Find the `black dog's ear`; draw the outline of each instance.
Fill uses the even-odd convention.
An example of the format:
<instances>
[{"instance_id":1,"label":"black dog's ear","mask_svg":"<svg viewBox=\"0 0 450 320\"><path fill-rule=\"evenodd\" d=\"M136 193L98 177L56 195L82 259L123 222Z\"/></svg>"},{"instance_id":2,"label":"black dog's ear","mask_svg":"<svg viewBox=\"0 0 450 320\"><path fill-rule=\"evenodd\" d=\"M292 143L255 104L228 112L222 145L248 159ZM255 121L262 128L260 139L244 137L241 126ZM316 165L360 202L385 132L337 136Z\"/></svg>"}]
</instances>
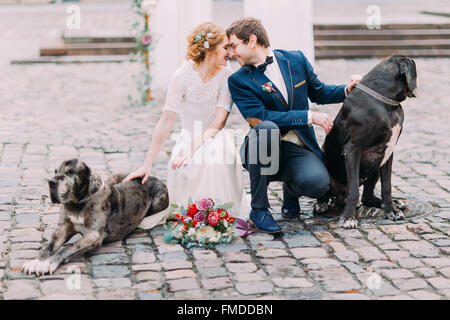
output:
<instances>
[{"instance_id":1,"label":"black dog's ear","mask_svg":"<svg viewBox=\"0 0 450 320\"><path fill-rule=\"evenodd\" d=\"M412 59L408 61L408 59L402 59L399 63L400 70L400 74L404 76L406 81L407 87L408 92L413 92L416 88L416 79L417 75L416 72L415 63Z\"/></svg>"}]
</instances>

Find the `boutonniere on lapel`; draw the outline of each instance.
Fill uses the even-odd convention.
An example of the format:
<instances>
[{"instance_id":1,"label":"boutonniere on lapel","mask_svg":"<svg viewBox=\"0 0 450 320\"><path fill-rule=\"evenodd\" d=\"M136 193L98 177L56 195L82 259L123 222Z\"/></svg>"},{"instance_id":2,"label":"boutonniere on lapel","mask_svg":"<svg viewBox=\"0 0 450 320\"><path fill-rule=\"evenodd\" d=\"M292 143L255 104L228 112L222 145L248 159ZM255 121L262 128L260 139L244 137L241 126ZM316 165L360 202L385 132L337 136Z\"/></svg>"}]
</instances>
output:
<instances>
[{"instance_id":1,"label":"boutonniere on lapel","mask_svg":"<svg viewBox=\"0 0 450 320\"><path fill-rule=\"evenodd\" d=\"M272 82L269 82L267 83L263 85L262 84L262 89L264 92L271 93L275 91L273 88L273 86Z\"/></svg>"}]
</instances>

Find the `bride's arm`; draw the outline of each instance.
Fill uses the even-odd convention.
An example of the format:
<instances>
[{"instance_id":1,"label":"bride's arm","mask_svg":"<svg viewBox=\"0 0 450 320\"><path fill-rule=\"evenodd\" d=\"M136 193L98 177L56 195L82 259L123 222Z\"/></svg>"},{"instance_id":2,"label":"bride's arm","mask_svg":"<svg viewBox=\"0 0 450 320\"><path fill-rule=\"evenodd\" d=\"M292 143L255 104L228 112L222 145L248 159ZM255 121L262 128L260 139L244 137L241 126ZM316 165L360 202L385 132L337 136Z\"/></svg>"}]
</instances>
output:
<instances>
[{"instance_id":1,"label":"bride's arm","mask_svg":"<svg viewBox=\"0 0 450 320\"><path fill-rule=\"evenodd\" d=\"M145 160L141 167L126 177L125 181L129 181L134 179L143 177L142 183L144 184L150 176L153 164L162 146L171 132L175 122L177 115L175 111L166 110L163 114L155 127Z\"/></svg>"}]
</instances>

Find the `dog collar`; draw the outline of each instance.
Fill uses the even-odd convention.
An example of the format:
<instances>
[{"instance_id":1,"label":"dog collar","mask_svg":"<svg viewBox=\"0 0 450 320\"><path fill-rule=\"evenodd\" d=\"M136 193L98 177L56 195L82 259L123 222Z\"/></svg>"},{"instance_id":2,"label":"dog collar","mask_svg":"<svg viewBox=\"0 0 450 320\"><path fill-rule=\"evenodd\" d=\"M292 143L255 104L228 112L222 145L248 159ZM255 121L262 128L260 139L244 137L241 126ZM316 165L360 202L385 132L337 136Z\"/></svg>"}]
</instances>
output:
<instances>
[{"instance_id":1,"label":"dog collar","mask_svg":"<svg viewBox=\"0 0 450 320\"><path fill-rule=\"evenodd\" d=\"M380 101L381 101L386 104L393 106L398 106L402 103L386 97L375 91L359 83L357 83L355 87L361 90Z\"/></svg>"}]
</instances>

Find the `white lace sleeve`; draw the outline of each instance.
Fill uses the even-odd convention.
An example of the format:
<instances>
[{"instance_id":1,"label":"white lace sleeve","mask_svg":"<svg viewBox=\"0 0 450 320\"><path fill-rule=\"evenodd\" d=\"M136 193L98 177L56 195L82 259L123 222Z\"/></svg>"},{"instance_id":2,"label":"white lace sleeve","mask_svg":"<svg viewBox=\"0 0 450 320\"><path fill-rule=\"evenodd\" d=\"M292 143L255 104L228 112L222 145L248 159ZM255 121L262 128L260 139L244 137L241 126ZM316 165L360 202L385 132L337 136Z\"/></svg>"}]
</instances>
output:
<instances>
[{"instance_id":1,"label":"white lace sleeve","mask_svg":"<svg viewBox=\"0 0 450 320\"><path fill-rule=\"evenodd\" d=\"M231 112L233 103L231 95L229 90L228 83L228 79L232 72L231 68L227 67L224 71L225 75L221 84L218 100L217 107L219 107L223 108L229 112Z\"/></svg>"},{"instance_id":2,"label":"white lace sleeve","mask_svg":"<svg viewBox=\"0 0 450 320\"><path fill-rule=\"evenodd\" d=\"M185 93L183 88L182 73L181 73L183 66L175 73L172 79L168 90L166 98L165 105L162 112L169 110L175 112L179 114L181 110L180 111L181 104L185 96Z\"/></svg>"}]
</instances>

